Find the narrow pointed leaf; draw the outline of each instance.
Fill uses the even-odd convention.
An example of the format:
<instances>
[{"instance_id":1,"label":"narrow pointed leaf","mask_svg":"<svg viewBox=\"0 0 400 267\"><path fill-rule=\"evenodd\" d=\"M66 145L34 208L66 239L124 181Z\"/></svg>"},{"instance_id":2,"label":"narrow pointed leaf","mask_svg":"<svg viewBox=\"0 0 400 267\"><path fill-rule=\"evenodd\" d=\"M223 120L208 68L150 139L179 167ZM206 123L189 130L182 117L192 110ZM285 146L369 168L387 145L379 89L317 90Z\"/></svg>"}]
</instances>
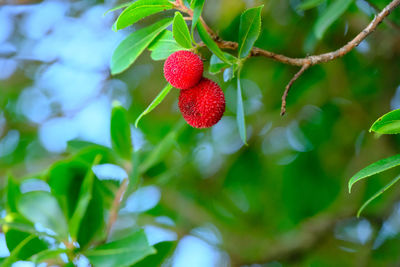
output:
<instances>
[{"instance_id":1,"label":"narrow pointed leaf","mask_svg":"<svg viewBox=\"0 0 400 267\"><path fill-rule=\"evenodd\" d=\"M130 126L127 115L127 111L117 102L114 102L111 117L111 134L112 148L121 156L126 159L130 159L132 151L132 147Z\"/></svg>"},{"instance_id":2,"label":"narrow pointed leaf","mask_svg":"<svg viewBox=\"0 0 400 267\"><path fill-rule=\"evenodd\" d=\"M184 50L186 50L176 42L171 31L167 30L165 30L149 45L148 50L152 52L150 57L154 60L164 60L169 57L168 56L177 51Z\"/></svg>"},{"instance_id":3,"label":"narrow pointed leaf","mask_svg":"<svg viewBox=\"0 0 400 267\"><path fill-rule=\"evenodd\" d=\"M6 207L8 212L17 212L17 200L21 194L19 183L10 175L9 174L7 181L7 198Z\"/></svg>"},{"instance_id":4,"label":"narrow pointed leaf","mask_svg":"<svg viewBox=\"0 0 400 267\"><path fill-rule=\"evenodd\" d=\"M385 192L387 190L397 182L400 180L400 175L395 178L389 183L382 188L366 201L361 207L358 211L357 213L357 217L360 217L361 212L365 209L365 207L375 199Z\"/></svg>"},{"instance_id":5,"label":"narrow pointed leaf","mask_svg":"<svg viewBox=\"0 0 400 267\"><path fill-rule=\"evenodd\" d=\"M337 1L332 1L332 2L326 9L320 17L319 17L314 26L314 31L315 35L318 39L322 38L326 30L345 12L353 1L354 0L335 0Z\"/></svg>"},{"instance_id":6,"label":"narrow pointed leaf","mask_svg":"<svg viewBox=\"0 0 400 267\"><path fill-rule=\"evenodd\" d=\"M76 208L69 222L69 227L71 236L76 240L78 235L82 220L85 215L87 209L92 198L93 185L94 181L94 174L91 167L89 168L87 173L82 183L80 191ZM102 156L97 156L93 162L92 166L98 165Z\"/></svg>"},{"instance_id":7,"label":"narrow pointed leaf","mask_svg":"<svg viewBox=\"0 0 400 267\"><path fill-rule=\"evenodd\" d=\"M137 128L139 122L142 117L149 113L161 103L166 96L170 91L172 89L172 85L168 84L164 87L164 88L156 97L151 103L140 115L136 120L135 123L135 127Z\"/></svg>"},{"instance_id":8,"label":"narrow pointed leaf","mask_svg":"<svg viewBox=\"0 0 400 267\"><path fill-rule=\"evenodd\" d=\"M237 78L237 123L239 131L240 137L244 144L247 144L247 137L246 128L244 107L243 102L242 95L242 91L240 77L240 73L239 71Z\"/></svg>"},{"instance_id":9,"label":"narrow pointed leaf","mask_svg":"<svg viewBox=\"0 0 400 267\"><path fill-rule=\"evenodd\" d=\"M130 65L134 63L139 56L156 37L172 23L172 18L167 18L147 27L134 32L121 42L112 55L111 66L110 66L112 75L120 73L127 69Z\"/></svg>"},{"instance_id":10,"label":"narrow pointed leaf","mask_svg":"<svg viewBox=\"0 0 400 267\"><path fill-rule=\"evenodd\" d=\"M370 132L373 131L382 134L399 134L400 132L400 109L397 109L386 114L381 117L376 121L374 123L370 128Z\"/></svg>"},{"instance_id":11,"label":"narrow pointed leaf","mask_svg":"<svg viewBox=\"0 0 400 267\"><path fill-rule=\"evenodd\" d=\"M239 34L239 48L238 52L239 58L244 58L248 56L255 43L259 36L261 27L261 12L263 5L253 8L247 10L242 14L240 19Z\"/></svg>"},{"instance_id":12,"label":"narrow pointed leaf","mask_svg":"<svg viewBox=\"0 0 400 267\"><path fill-rule=\"evenodd\" d=\"M180 12L176 12L174 17L173 26L173 35L177 43L181 45L183 47L188 49L192 48L192 45L190 33L187 25L181 13Z\"/></svg>"},{"instance_id":13,"label":"narrow pointed leaf","mask_svg":"<svg viewBox=\"0 0 400 267\"><path fill-rule=\"evenodd\" d=\"M116 22L116 29L119 30L131 25L142 19L147 16L173 8L174 6L170 1L166 0L139 0L134 2L121 13Z\"/></svg>"},{"instance_id":14,"label":"narrow pointed leaf","mask_svg":"<svg viewBox=\"0 0 400 267\"><path fill-rule=\"evenodd\" d=\"M357 182L361 180L371 176L375 174L380 173L387 170L400 165L400 154L394 156L380 160L372 164L361 170L352 177L348 184L350 194L351 192L352 186Z\"/></svg>"},{"instance_id":15,"label":"narrow pointed leaf","mask_svg":"<svg viewBox=\"0 0 400 267\"><path fill-rule=\"evenodd\" d=\"M103 16L107 15L109 13L120 9L125 8L132 4L132 0L131 2L122 3L122 4L115 6L115 7L110 9L105 12Z\"/></svg>"},{"instance_id":16,"label":"narrow pointed leaf","mask_svg":"<svg viewBox=\"0 0 400 267\"><path fill-rule=\"evenodd\" d=\"M213 40L208 33L204 27L201 23L198 23L197 26L198 32L200 36L200 37L207 47L220 59L224 62L231 64L231 62L226 58L224 54L218 46Z\"/></svg>"},{"instance_id":17,"label":"narrow pointed leaf","mask_svg":"<svg viewBox=\"0 0 400 267\"><path fill-rule=\"evenodd\" d=\"M198 22L202 13L205 0L193 0L191 4L191 8L193 11L192 24L191 28L192 36L194 31L194 30L197 25Z\"/></svg>"}]
</instances>

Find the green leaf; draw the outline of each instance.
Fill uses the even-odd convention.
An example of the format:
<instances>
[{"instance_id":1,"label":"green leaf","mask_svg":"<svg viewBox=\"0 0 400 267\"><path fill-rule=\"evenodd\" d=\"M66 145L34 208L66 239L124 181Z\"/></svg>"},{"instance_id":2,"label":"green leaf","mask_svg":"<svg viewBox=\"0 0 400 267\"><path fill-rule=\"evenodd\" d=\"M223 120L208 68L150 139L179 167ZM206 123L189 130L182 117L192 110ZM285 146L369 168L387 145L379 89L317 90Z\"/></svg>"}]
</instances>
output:
<instances>
[{"instance_id":1,"label":"green leaf","mask_svg":"<svg viewBox=\"0 0 400 267\"><path fill-rule=\"evenodd\" d=\"M240 17L239 36L239 47L238 52L239 58L244 58L248 56L255 43L259 36L261 27L261 12L263 5L257 7L246 10Z\"/></svg>"},{"instance_id":2,"label":"green leaf","mask_svg":"<svg viewBox=\"0 0 400 267\"><path fill-rule=\"evenodd\" d=\"M172 89L172 85L168 84L164 87L164 88L156 97L151 103L139 116L136 120L135 122L135 126L137 129L139 121L142 117L149 113L161 103L166 96L170 91Z\"/></svg>"},{"instance_id":3,"label":"green leaf","mask_svg":"<svg viewBox=\"0 0 400 267\"><path fill-rule=\"evenodd\" d=\"M4 219L0 219L0 224L2 225L2 229L5 234L5 237L7 246L10 251L14 250L20 243L30 235L34 235L36 237L30 241L16 256L19 260L25 260L35 254L48 248L48 245L42 240L38 237L51 236L47 233L41 233L37 231L32 223L20 215L16 213L8 213Z\"/></svg>"},{"instance_id":4,"label":"green leaf","mask_svg":"<svg viewBox=\"0 0 400 267\"><path fill-rule=\"evenodd\" d=\"M231 64L226 63L221 60L214 54L213 54L210 59L209 73L214 74L218 73L223 69L225 69L231 66ZM224 56L231 62L237 61L236 60L236 58L230 54L228 53L224 53Z\"/></svg>"},{"instance_id":5,"label":"green leaf","mask_svg":"<svg viewBox=\"0 0 400 267\"><path fill-rule=\"evenodd\" d=\"M131 25L144 18L150 15L173 8L174 6L170 1L166 0L139 0L134 2L121 13L116 22L116 29L119 30Z\"/></svg>"},{"instance_id":6,"label":"green leaf","mask_svg":"<svg viewBox=\"0 0 400 267\"><path fill-rule=\"evenodd\" d=\"M353 1L354 0L337 0L332 2L318 19L315 24L314 27L314 31L315 35L318 39L322 38L326 30L345 12Z\"/></svg>"},{"instance_id":7,"label":"green leaf","mask_svg":"<svg viewBox=\"0 0 400 267\"><path fill-rule=\"evenodd\" d=\"M130 125L128 119L127 112L116 100L113 104L113 107L111 117L111 134L112 148L122 157L129 160L131 156L132 151L132 147Z\"/></svg>"},{"instance_id":8,"label":"green leaf","mask_svg":"<svg viewBox=\"0 0 400 267\"><path fill-rule=\"evenodd\" d=\"M159 162L172 147L176 142L179 133L183 127L186 124L184 120L180 120L170 132L164 137L162 141L158 143L156 147L152 149L150 153L142 163L139 168L139 172L142 173L146 172L146 171Z\"/></svg>"},{"instance_id":9,"label":"green leaf","mask_svg":"<svg viewBox=\"0 0 400 267\"><path fill-rule=\"evenodd\" d=\"M353 176L350 180L348 184L349 189L349 193L351 193L351 189L354 184L359 181L366 178L378 173L382 172L397 166L400 165L400 154L394 156L380 160L372 164L361 170Z\"/></svg>"},{"instance_id":10,"label":"green leaf","mask_svg":"<svg viewBox=\"0 0 400 267\"><path fill-rule=\"evenodd\" d=\"M297 9L305 11L316 7L320 5L326 1L327 0L306 0L299 4L297 8Z\"/></svg>"},{"instance_id":11,"label":"green leaf","mask_svg":"<svg viewBox=\"0 0 400 267\"><path fill-rule=\"evenodd\" d=\"M7 182L7 200L6 204L7 210L9 213L12 212L17 212L17 200L21 194L20 187L19 183L9 174Z\"/></svg>"},{"instance_id":12,"label":"green leaf","mask_svg":"<svg viewBox=\"0 0 400 267\"><path fill-rule=\"evenodd\" d=\"M176 42L171 31L165 30L161 33L161 34L157 36L151 44L149 46L147 50L152 51L151 56L152 59L157 61L158 60L164 60L169 57L168 56L177 51L184 50L186 50Z\"/></svg>"},{"instance_id":13,"label":"green leaf","mask_svg":"<svg viewBox=\"0 0 400 267\"><path fill-rule=\"evenodd\" d=\"M397 109L386 114L381 117L376 121L374 123L370 128L370 132L373 131L382 134L399 134L400 132L400 109Z\"/></svg>"},{"instance_id":14,"label":"green leaf","mask_svg":"<svg viewBox=\"0 0 400 267\"><path fill-rule=\"evenodd\" d=\"M191 28L191 32L193 36L194 29L196 28L196 27L202 13L205 0L193 0L191 4L191 8L193 11L192 23Z\"/></svg>"},{"instance_id":15,"label":"green leaf","mask_svg":"<svg viewBox=\"0 0 400 267\"><path fill-rule=\"evenodd\" d=\"M240 77L240 69L237 76L237 123L239 131L240 136L243 143L247 145L247 139L246 128L244 107L243 102L242 95L242 91Z\"/></svg>"},{"instance_id":16,"label":"green leaf","mask_svg":"<svg viewBox=\"0 0 400 267\"><path fill-rule=\"evenodd\" d=\"M121 42L114 52L112 56L111 63L111 67L110 65L112 75L120 73L127 69L130 65L134 63L138 57L155 38L172 23L172 18L168 18L159 21L156 23L147 27L134 32Z\"/></svg>"},{"instance_id":17,"label":"green leaf","mask_svg":"<svg viewBox=\"0 0 400 267\"><path fill-rule=\"evenodd\" d=\"M132 4L132 1L124 3L123 3L114 7L115 8L112 8L106 11L103 15L104 16L111 12L127 7Z\"/></svg>"},{"instance_id":18,"label":"green leaf","mask_svg":"<svg viewBox=\"0 0 400 267\"><path fill-rule=\"evenodd\" d=\"M60 254L67 253L70 251L67 249L49 249L40 252L34 255L29 260L37 264L47 260L54 259L56 259L60 257Z\"/></svg>"},{"instance_id":19,"label":"green leaf","mask_svg":"<svg viewBox=\"0 0 400 267\"><path fill-rule=\"evenodd\" d=\"M138 230L125 238L112 242L99 246L93 249L89 250L84 253L88 258L93 265L97 267L120 267L129 266L138 262L148 256L157 252L153 247L149 245L145 234L143 230Z\"/></svg>"},{"instance_id":20,"label":"green leaf","mask_svg":"<svg viewBox=\"0 0 400 267\"><path fill-rule=\"evenodd\" d=\"M77 240L82 249L94 242L98 242L104 240L106 237L105 227L106 227L105 221L104 210L110 207L108 206L106 207L104 203L108 197L103 190L104 189L103 184L96 177L93 184L92 196L80 224Z\"/></svg>"},{"instance_id":21,"label":"green leaf","mask_svg":"<svg viewBox=\"0 0 400 267\"><path fill-rule=\"evenodd\" d=\"M76 208L69 222L69 227L70 233L73 239L76 240L78 235L82 220L84 217L90 202L92 198L92 194L94 181L94 174L91 167L89 168L85 178L82 183L78 200ZM93 163L92 166L98 165L101 157L102 156L98 156Z\"/></svg>"},{"instance_id":22,"label":"green leaf","mask_svg":"<svg viewBox=\"0 0 400 267\"><path fill-rule=\"evenodd\" d=\"M13 263L17 261L17 256L24 247L32 240L37 236L34 235L30 235L27 237L14 248L11 252L9 257L2 263L1 267L11 266Z\"/></svg>"},{"instance_id":23,"label":"green leaf","mask_svg":"<svg viewBox=\"0 0 400 267\"><path fill-rule=\"evenodd\" d=\"M155 250L156 249L157 253L149 256L132 266L133 267L141 267L158 266L162 266L162 264L167 257L172 254L177 244L177 242L161 242L154 245Z\"/></svg>"},{"instance_id":24,"label":"green leaf","mask_svg":"<svg viewBox=\"0 0 400 267\"><path fill-rule=\"evenodd\" d=\"M50 229L59 235L61 238L66 239L68 238L68 228L67 223L59 205L55 197L48 192L42 191L36 191L32 192L29 192L20 196L18 203L18 209L21 214L34 223L39 223L43 226Z\"/></svg>"},{"instance_id":25,"label":"green leaf","mask_svg":"<svg viewBox=\"0 0 400 267\"><path fill-rule=\"evenodd\" d=\"M200 37L206 46L220 59L228 64L232 64L231 63L225 56L218 46L212 39L204 27L201 23L198 23L197 26L198 32Z\"/></svg>"},{"instance_id":26,"label":"green leaf","mask_svg":"<svg viewBox=\"0 0 400 267\"><path fill-rule=\"evenodd\" d=\"M366 201L361 207L358 211L357 213L357 217L360 217L361 212L365 209L366 206L383 193L387 190L397 182L400 180L400 175L395 178L389 183L382 188Z\"/></svg>"},{"instance_id":27,"label":"green leaf","mask_svg":"<svg viewBox=\"0 0 400 267\"><path fill-rule=\"evenodd\" d=\"M175 14L173 22L173 35L178 44L179 44L183 47L188 49L192 48L192 45L190 33L187 25L181 13L179 12L175 12Z\"/></svg>"}]
</instances>

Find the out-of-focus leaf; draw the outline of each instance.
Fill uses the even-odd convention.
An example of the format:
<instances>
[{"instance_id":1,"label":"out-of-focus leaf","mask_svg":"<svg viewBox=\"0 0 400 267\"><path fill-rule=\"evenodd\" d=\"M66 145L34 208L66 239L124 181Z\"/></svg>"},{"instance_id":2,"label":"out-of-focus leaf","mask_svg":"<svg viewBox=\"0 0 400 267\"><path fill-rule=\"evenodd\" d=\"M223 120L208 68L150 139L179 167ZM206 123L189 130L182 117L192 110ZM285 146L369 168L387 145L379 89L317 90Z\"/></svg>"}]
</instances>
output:
<instances>
[{"instance_id":1,"label":"out-of-focus leaf","mask_svg":"<svg viewBox=\"0 0 400 267\"><path fill-rule=\"evenodd\" d=\"M168 56L177 51L184 50L186 50L176 42L171 31L165 30L149 45L148 50L152 51L151 56L152 59L157 61L158 60L165 60Z\"/></svg>"},{"instance_id":2,"label":"out-of-focus leaf","mask_svg":"<svg viewBox=\"0 0 400 267\"><path fill-rule=\"evenodd\" d=\"M210 62L209 71L211 74L215 74L218 73L223 69L230 67L231 65L221 60L214 54L211 57ZM228 53L224 53L225 57L231 62L233 62L237 59L235 57Z\"/></svg>"},{"instance_id":3,"label":"out-of-focus leaf","mask_svg":"<svg viewBox=\"0 0 400 267\"><path fill-rule=\"evenodd\" d=\"M200 18L201 14L202 13L205 0L193 0L191 4L191 8L193 11L192 23L191 28L192 36L194 31L194 30L197 25L198 22Z\"/></svg>"},{"instance_id":4,"label":"out-of-focus leaf","mask_svg":"<svg viewBox=\"0 0 400 267\"><path fill-rule=\"evenodd\" d=\"M127 112L118 102L114 102L111 117L111 136L112 146L115 151L122 157L126 159L130 159L132 151L132 147L130 125L128 119Z\"/></svg>"},{"instance_id":5,"label":"out-of-focus leaf","mask_svg":"<svg viewBox=\"0 0 400 267\"><path fill-rule=\"evenodd\" d=\"M174 6L170 1L166 0L139 0L134 2L121 13L116 22L116 29L119 30L131 25L144 18L150 15L173 8Z\"/></svg>"},{"instance_id":6,"label":"out-of-focus leaf","mask_svg":"<svg viewBox=\"0 0 400 267\"><path fill-rule=\"evenodd\" d=\"M158 143L158 144L150 153L145 159L142 163L139 168L139 172L141 173L145 172L150 168L159 162L162 157L168 152L175 143L179 133L185 124L184 120L180 120L174 128L164 137L162 141Z\"/></svg>"},{"instance_id":7,"label":"out-of-focus leaf","mask_svg":"<svg viewBox=\"0 0 400 267\"><path fill-rule=\"evenodd\" d=\"M23 240L10 252L10 256L2 263L1 267L6 267L10 266L15 262L17 261L17 256L20 252L29 242L35 238L35 235L30 235Z\"/></svg>"},{"instance_id":8,"label":"out-of-focus leaf","mask_svg":"<svg viewBox=\"0 0 400 267\"><path fill-rule=\"evenodd\" d=\"M122 4L115 6L115 7L108 10L104 13L104 16L110 12L112 12L120 9L125 8L132 4L132 0L131 2L122 3Z\"/></svg>"},{"instance_id":9,"label":"out-of-focus leaf","mask_svg":"<svg viewBox=\"0 0 400 267\"><path fill-rule=\"evenodd\" d=\"M239 58L244 58L248 56L250 52L260 33L261 25L261 12L263 5L257 7L246 10L240 17L239 36L239 45L238 52Z\"/></svg>"},{"instance_id":10,"label":"out-of-focus leaf","mask_svg":"<svg viewBox=\"0 0 400 267\"><path fill-rule=\"evenodd\" d=\"M46 260L48 260L60 258L60 254L67 253L68 251L68 249L49 249L40 252L34 255L29 260L37 264L42 262Z\"/></svg>"},{"instance_id":11,"label":"out-of-focus leaf","mask_svg":"<svg viewBox=\"0 0 400 267\"><path fill-rule=\"evenodd\" d=\"M349 191L351 194L351 189L354 184L359 181L366 178L378 173L382 172L397 166L400 165L400 154L394 156L380 160L372 164L361 170L352 177L348 183Z\"/></svg>"},{"instance_id":12,"label":"out-of-focus leaf","mask_svg":"<svg viewBox=\"0 0 400 267\"><path fill-rule=\"evenodd\" d=\"M173 35L177 43L181 45L183 47L188 49L192 48L192 45L190 33L187 25L181 13L179 12L175 12L175 14L173 22Z\"/></svg>"},{"instance_id":13,"label":"out-of-focus leaf","mask_svg":"<svg viewBox=\"0 0 400 267\"><path fill-rule=\"evenodd\" d=\"M59 205L55 197L48 192L42 191L34 191L21 195L21 196L18 202L18 209L21 214L34 223L39 223L43 226L50 229L59 235L62 239L67 239L68 235L68 228L67 223Z\"/></svg>"},{"instance_id":14,"label":"out-of-focus leaf","mask_svg":"<svg viewBox=\"0 0 400 267\"><path fill-rule=\"evenodd\" d=\"M208 33L204 26L200 23L198 23L197 26L198 32L200 37L206 46L219 58L224 62L231 64L231 62L226 58L224 54L218 46L213 40Z\"/></svg>"},{"instance_id":15,"label":"out-of-focus leaf","mask_svg":"<svg viewBox=\"0 0 400 267\"><path fill-rule=\"evenodd\" d=\"M364 203L358 211L357 213L357 217L359 217L361 213L369 203L370 203L375 199L385 192L387 190L393 185L400 180L400 175L399 175L386 185L378 191Z\"/></svg>"},{"instance_id":16,"label":"out-of-focus leaf","mask_svg":"<svg viewBox=\"0 0 400 267\"><path fill-rule=\"evenodd\" d=\"M399 134L400 132L400 109L397 109L386 114L381 117L376 121L374 123L370 128L370 132L373 131L382 134Z\"/></svg>"},{"instance_id":17,"label":"out-of-focus leaf","mask_svg":"<svg viewBox=\"0 0 400 267\"><path fill-rule=\"evenodd\" d=\"M155 244L154 247L156 249L157 253L153 255L150 255L134 265L131 267L146 267L153 266L151 267L161 266L165 259L170 255L171 255L175 248L177 244L176 242L160 242L162 243Z\"/></svg>"},{"instance_id":18,"label":"out-of-focus leaf","mask_svg":"<svg viewBox=\"0 0 400 267\"><path fill-rule=\"evenodd\" d=\"M2 229L5 234L5 237L8 249L11 251L15 249L20 243L30 235L34 235L36 237L30 241L16 256L19 260L25 260L35 254L48 248L47 244L42 240L37 237L50 236L46 233L41 233L36 230L31 222L24 218L20 215L15 213L10 213L2 220L0 220L0 225L2 225Z\"/></svg>"},{"instance_id":19,"label":"out-of-focus leaf","mask_svg":"<svg viewBox=\"0 0 400 267\"><path fill-rule=\"evenodd\" d=\"M114 52L112 56L111 63L111 67L110 65L112 75L120 73L127 69L130 65L134 63L138 57L155 38L159 34L169 26L172 22L172 18L168 18L159 21L156 23L145 28L143 28L134 32L121 42Z\"/></svg>"},{"instance_id":20,"label":"out-of-focus leaf","mask_svg":"<svg viewBox=\"0 0 400 267\"><path fill-rule=\"evenodd\" d=\"M171 85L168 83L164 88L156 97L150 104L139 116L136 120L135 123L135 127L137 128L139 122L142 117L149 113L161 103L166 96L170 91L172 89L172 85Z\"/></svg>"},{"instance_id":21,"label":"out-of-focus leaf","mask_svg":"<svg viewBox=\"0 0 400 267\"><path fill-rule=\"evenodd\" d=\"M71 218L74 212L79 198L80 188L84 178L90 167L90 165L86 165L85 162L80 161L72 159L72 160L61 161L53 165L50 169L48 176L48 183L50 187L53 194L55 195L59 202L61 207L64 211L66 217Z\"/></svg>"},{"instance_id":22,"label":"out-of-focus leaf","mask_svg":"<svg viewBox=\"0 0 400 267\"><path fill-rule=\"evenodd\" d=\"M236 113L237 119L237 123L241 139L244 144L247 144L247 139L246 128L244 107L243 102L242 95L242 91L240 77L240 70L237 76L237 115Z\"/></svg>"},{"instance_id":23,"label":"out-of-focus leaf","mask_svg":"<svg viewBox=\"0 0 400 267\"><path fill-rule=\"evenodd\" d=\"M321 15L316 22L314 26L314 31L315 35L318 39L322 38L326 30L345 12L353 1L354 0L335 0L337 1L333 1Z\"/></svg>"},{"instance_id":24,"label":"out-of-focus leaf","mask_svg":"<svg viewBox=\"0 0 400 267\"><path fill-rule=\"evenodd\" d=\"M97 267L118 267L129 266L138 262L148 256L152 254L156 253L156 251L153 247L149 245L145 234L143 230L138 230L125 238L112 242L99 246L93 249L89 250L84 253L88 258L93 265Z\"/></svg>"},{"instance_id":25,"label":"out-of-focus leaf","mask_svg":"<svg viewBox=\"0 0 400 267\"><path fill-rule=\"evenodd\" d=\"M85 178L84 179L81 186L78 200L76 208L69 222L69 226L70 234L74 240L76 240L82 220L87 210L89 204L92 198L93 185L95 177L91 167L89 168ZM98 156L93 163L92 166L98 165L101 156Z\"/></svg>"},{"instance_id":26,"label":"out-of-focus leaf","mask_svg":"<svg viewBox=\"0 0 400 267\"><path fill-rule=\"evenodd\" d=\"M6 205L8 213L13 212L17 212L17 206L16 208L18 198L21 194L20 188L19 187L19 183L10 175L8 176L7 185L7 201Z\"/></svg>"},{"instance_id":27,"label":"out-of-focus leaf","mask_svg":"<svg viewBox=\"0 0 400 267\"><path fill-rule=\"evenodd\" d=\"M230 67L226 69L225 70L223 74L224 83L225 82L227 82L234 78L234 70L232 65L231 67Z\"/></svg>"},{"instance_id":28,"label":"out-of-focus leaf","mask_svg":"<svg viewBox=\"0 0 400 267\"><path fill-rule=\"evenodd\" d=\"M298 5L297 9L305 11L306 10L314 8L325 2L327 0L304 0L306 1L302 1L302 3Z\"/></svg>"},{"instance_id":29,"label":"out-of-focus leaf","mask_svg":"<svg viewBox=\"0 0 400 267\"><path fill-rule=\"evenodd\" d=\"M105 207L105 202L107 197L104 193L103 189L103 185L96 177L93 182L92 196L88 205L85 213L81 221L77 238L78 243L80 244L81 248L87 247L90 243L100 241L106 238L105 233L105 217L104 213Z\"/></svg>"}]
</instances>

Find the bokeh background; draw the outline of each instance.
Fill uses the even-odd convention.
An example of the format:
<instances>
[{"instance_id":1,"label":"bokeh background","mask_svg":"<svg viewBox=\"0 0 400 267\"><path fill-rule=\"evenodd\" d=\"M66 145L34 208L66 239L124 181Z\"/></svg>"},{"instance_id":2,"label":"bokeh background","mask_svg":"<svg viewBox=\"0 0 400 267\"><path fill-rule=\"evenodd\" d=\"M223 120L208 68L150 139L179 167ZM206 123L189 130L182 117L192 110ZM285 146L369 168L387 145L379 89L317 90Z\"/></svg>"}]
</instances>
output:
<instances>
[{"instance_id":1,"label":"bokeh background","mask_svg":"<svg viewBox=\"0 0 400 267\"><path fill-rule=\"evenodd\" d=\"M224 83L222 75L204 74L220 84L227 98L227 110L222 120L214 128L203 130L193 129L186 125L179 130L177 142L159 163L144 174L141 187L121 211L120 224L138 223L143 225L151 242L179 239L179 244L166 265L180 266L399 266L400 262L400 187L396 186L371 204L360 219L355 218L356 211L365 200L397 174L395 169L356 185L351 196L347 191L347 182L356 171L377 160L400 152L400 139L395 136L375 136L368 132L370 125L381 115L400 106L400 26L400 11L396 10L389 18L394 24L384 23L358 47L343 58L310 68L294 85L288 99L288 113L283 118L279 116L281 95L285 86L298 69L264 58L250 58L242 71L249 145L243 145L238 134L235 116L235 81ZM166 84L162 74L163 61L152 61L147 51L126 73L112 77L109 71L110 58L115 47L130 32L156 20L157 14L119 32L112 32L111 27L118 13L102 14L120 2L111 0L79 0L12 1L0 0L0 188L5 188L6 174L10 171L23 182L26 191L48 186L33 175L42 172L53 162L69 155L67 142L77 139L110 146L110 118L112 101L117 100L127 109L132 123ZM256 46L289 56L298 57L334 50L342 46L364 28L374 16L374 10L363 0L356 0L344 15L329 28L322 40L315 39L312 29L318 16L331 1L326 1L316 8L305 12L297 10L300 0L245 0L206 0L204 18L224 39L236 41L240 14L246 8L264 3L262 32ZM136 149L151 151L182 120L177 105L178 90L174 89L159 107L142 120L138 129L133 129L132 139ZM8 255L4 234L0 234L0 258ZM149 218L155 218L160 225L168 225L170 229L148 224ZM381 9L389 0L370 1ZM201 50L204 59L210 56L208 50ZM166 11L161 17L174 14ZM5 204L3 197L0 210Z\"/></svg>"}]
</instances>

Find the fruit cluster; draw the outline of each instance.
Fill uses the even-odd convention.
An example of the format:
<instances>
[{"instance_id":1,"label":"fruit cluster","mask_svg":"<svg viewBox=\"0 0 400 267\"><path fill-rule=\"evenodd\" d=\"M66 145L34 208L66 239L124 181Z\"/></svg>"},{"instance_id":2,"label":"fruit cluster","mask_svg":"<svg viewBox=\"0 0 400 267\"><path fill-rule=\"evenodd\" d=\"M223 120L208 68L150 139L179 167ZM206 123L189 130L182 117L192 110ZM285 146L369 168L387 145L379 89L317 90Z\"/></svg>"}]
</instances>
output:
<instances>
[{"instance_id":1,"label":"fruit cluster","mask_svg":"<svg viewBox=\"0 0 400 267\"><path fill-rule=\"evenodd\" d=\"M225 110L225 99L224 94L219 85L211 80L203 77L203 62L197 55L189 51L182 50L175 52L168 57L164 65L164 76L169 83L176 88L180 89L179 102L179 108L186 122L193 127L198 128L207 128L216 124L222 117Z\"/></svg>"}]
</instances>

